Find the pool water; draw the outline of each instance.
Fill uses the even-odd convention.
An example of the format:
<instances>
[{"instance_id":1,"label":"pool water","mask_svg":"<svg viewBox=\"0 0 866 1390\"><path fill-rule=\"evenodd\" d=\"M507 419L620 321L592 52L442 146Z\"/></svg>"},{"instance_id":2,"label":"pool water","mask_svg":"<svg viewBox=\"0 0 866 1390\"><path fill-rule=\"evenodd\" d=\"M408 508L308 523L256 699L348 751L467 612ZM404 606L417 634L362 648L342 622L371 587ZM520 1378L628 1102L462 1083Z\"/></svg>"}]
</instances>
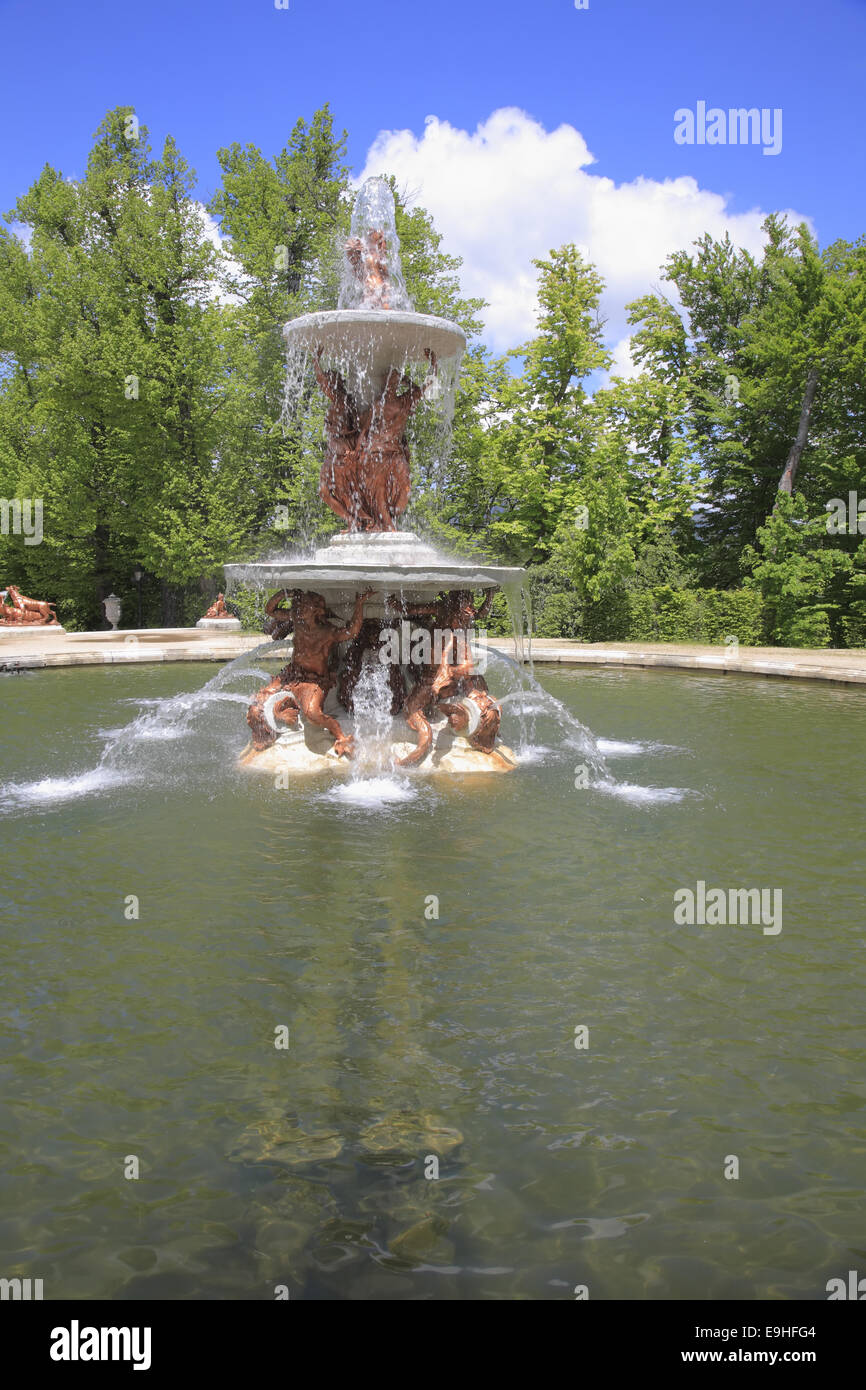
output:
<instances>
[{"instance_id":1,"label":"pool water","mask_svg":"<svg viewBox=\"0 0 866 1390\"><path fill-rule=\"evenodd\" d=\"M3 843L0 1017L0 1276L43 1278L46 1298L274 1299L276 1291L317 1299L572 1299L581 1284L593 1299L824 1299L826 1280L866 1266L862 1209L866 1133L863 1010L862 750L866 744L866 699L857 689L734 676L539 667L540 684L598 737L608 774L584 778L585 754L543 701L517 721L513 701L502 732L522 758L517 773L462 780L393 773L361 781L336 774L281 789L234 766L245 740L244 703L260 679L197 664L107 669L77 668L0 677L0 834ZM779 890L782 929L675 922L675 893L698 885Z\"/></svg>"}]
</instances>

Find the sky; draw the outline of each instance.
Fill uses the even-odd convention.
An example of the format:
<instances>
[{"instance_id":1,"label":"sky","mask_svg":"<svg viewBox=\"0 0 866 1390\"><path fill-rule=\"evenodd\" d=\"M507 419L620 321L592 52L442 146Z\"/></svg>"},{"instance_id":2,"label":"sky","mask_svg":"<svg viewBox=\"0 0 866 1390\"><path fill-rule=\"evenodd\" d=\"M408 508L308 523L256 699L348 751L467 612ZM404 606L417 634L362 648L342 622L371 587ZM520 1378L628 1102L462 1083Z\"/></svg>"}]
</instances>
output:
<instances>
[{"instance_id":1,"label":"sky","mask_svg":"<svg viewBox=\"0 0 866 1390\"><path fill-rule=\"evenodd\" d=\"M348 159L355 176L392 172L432 214L448 252L463 257L462 288L487 299L485 340L500 352L532 334L536 308L532 259L574 240L605 276L606 335L620 370L629 372L625 303L659 285L664 257L706 231L760 252L762 217L774 210L807 222L822 244L866 234L866 162L862 106L866 83L866 0L586 0L448 0L380 0L362 5L345 0L262 0L38 0L0 0L0 210L8 212L47 162L72 179L83 173L94 133L109 108L132 104L157 150L170 132L198 176L198 196L206 202L220 182L216 150L234 142L254 144L270 157L285 145L295 121L329 101L337 128L348 132ZM732 139L728 112L741 107L766 112L757 144Z\"/></svg>"}]
</instances>

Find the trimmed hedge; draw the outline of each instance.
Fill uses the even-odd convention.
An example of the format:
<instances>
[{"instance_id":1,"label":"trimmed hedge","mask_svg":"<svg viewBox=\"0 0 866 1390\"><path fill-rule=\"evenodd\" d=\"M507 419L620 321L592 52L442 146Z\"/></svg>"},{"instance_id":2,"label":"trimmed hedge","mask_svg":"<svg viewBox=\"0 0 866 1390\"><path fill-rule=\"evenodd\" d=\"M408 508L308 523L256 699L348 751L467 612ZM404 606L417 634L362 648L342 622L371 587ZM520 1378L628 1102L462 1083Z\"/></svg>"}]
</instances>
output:
<instances>
[{"instance_id":1,"label":"trimmed hedge","mask_svg":"<svg viewBox=\"0 0 866 1390\"><path fill-rule=\"evenodd\" d=\"M743 645L760 645L764 624L763 600L758 592L751 590L691 590L660 586L646 590L616 592L600 604L583 606L574 591L557 588L546 575L539 583L530 570L530 584L533 600L535 635L539 637L561 637L593 642L606 641L679 642L721 644L733 636Z\"/></svg>"}]
</instances>

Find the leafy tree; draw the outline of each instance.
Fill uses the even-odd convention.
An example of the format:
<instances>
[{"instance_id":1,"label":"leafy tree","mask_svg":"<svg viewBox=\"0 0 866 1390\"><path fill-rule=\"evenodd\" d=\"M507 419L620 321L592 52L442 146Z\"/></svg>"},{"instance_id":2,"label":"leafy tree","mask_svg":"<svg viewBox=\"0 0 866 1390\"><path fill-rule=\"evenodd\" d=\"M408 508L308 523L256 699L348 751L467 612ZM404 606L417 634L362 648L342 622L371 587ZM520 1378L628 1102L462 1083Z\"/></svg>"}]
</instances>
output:
<instances>
[{"instance_id":1,"label":"leafy tree","mask_svg":"<svg viewBox=\"0 0 866 1390\"><path fill-rule=\"evenodd\" d=\"M113 588L128 595L133 564L143 564L160 596L163 622L181 618L184 586L202 581L240 544L249 523L251 475L243 429L243 355L224 333L221 315L211 296L215 254L192 192L193 176L170 137L155 160L130 108L117 108L102 122L82 180L70 183L48 165L9 216L30 229L29 249L7 234L0 243L0 313L5 372L0 408L4 444L0 464L2 486L45 498L45 542L41 547L6 546L15 577L61 601L59 611L69 622L94 625L102 619L101 600Z\"/></svg>"}]
</instances>

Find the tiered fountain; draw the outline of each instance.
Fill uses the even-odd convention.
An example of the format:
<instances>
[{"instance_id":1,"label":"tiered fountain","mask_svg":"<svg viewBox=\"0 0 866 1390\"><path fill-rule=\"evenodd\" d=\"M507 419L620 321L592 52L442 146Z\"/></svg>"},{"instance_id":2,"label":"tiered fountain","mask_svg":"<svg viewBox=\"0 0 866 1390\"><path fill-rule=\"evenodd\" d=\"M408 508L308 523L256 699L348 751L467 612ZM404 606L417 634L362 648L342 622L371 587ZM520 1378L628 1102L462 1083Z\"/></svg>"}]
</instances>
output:
<instances>
[{"instance_id":1,"label":"tiered fountain","mask_svg":"<svg viewBox=\"0 0 866 1390\"><path fill-rule=\"evenodd\" d=\"M386 765L455 772L505 771L515 767L514 755L498 741L500 710L483 679L485 648L477 633L498 588L503 588L514 612L524 571L444 558L412 532L396 529L410 497L410 455L406 430L413 412L434 399L450 415L456 378L466 339L457 323L413 312L402 276L392 193L385 179L370 179L358 196L345 252L340 309L301 316L283 328L296 380L309 365L328 402L320 496L345 523L345 530L308 559L225 566L229 584L249 583L268 592L268 632L278 643L294 636L290 662L255 697L247 715L253 738L241 758L245 766L288 775L338 766L373 756L380 771Z\"/></svg>"}]
</instances>

